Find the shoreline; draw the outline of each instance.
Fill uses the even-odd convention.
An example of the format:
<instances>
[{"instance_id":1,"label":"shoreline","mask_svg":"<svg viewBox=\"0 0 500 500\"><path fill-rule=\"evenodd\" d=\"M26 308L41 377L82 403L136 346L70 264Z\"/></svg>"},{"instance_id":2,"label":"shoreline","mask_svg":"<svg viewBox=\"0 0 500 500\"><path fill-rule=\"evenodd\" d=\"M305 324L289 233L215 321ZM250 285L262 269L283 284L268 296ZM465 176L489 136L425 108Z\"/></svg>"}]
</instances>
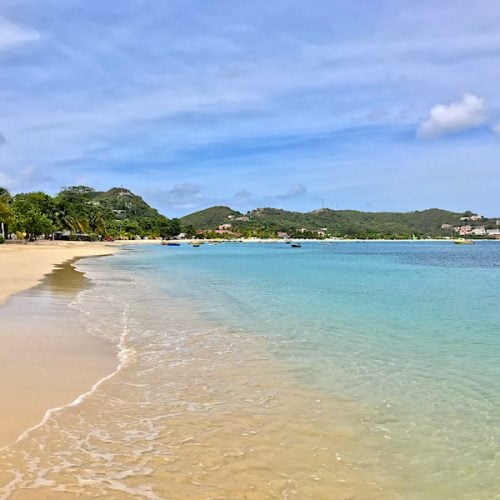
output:
<instances>
[{"instance_id":1,"label":"shoreline","mask_svg":"<svg viewBox=\"0 0 500 500\"><path fill-rule=\"evenodd\" d=\"M0 288L0 321L2 325L0 336L0 363L2 370L0 389L3 395L2 411L0 411L0 449L5 449L22 440L46 422L53 414L66 407L76 405L120 369L121 363L117 356L116 347L104 340L93 336L86 330L76 313L69 308L71 301L91 283L74 265L78 260L90 257L107 256L116 253L120 248L83 243L67 244L54 243L20 247L0 251L0 260L3 276Z\"/></svg>"},{"instance_id":2,"label":"shoreline","mask_svg":"<svg viewBox=\"0 0 500 500\"><path fill-rule=\"evenodd\" d=\"M0 245L0 267L1 271L0 292L0 306L4 305L12 296L36 286L41 283L44 278L53 271L56 266L71 260L88 257L113 255L118 249L118 245L81 242L42 242L24 245L10 244Z\"/></svg>"}]
</instances>

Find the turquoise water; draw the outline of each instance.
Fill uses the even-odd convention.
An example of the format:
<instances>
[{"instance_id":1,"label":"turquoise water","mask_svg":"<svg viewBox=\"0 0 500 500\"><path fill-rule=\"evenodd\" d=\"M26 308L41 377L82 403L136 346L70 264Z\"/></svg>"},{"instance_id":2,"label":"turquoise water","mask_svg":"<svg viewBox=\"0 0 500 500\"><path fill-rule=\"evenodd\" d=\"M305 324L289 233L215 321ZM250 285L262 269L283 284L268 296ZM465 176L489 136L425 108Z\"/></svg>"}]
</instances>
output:
<instances>
[{"instance_id":1,"label":"turquoise water","mask_svg":"<svg viewBox=\"0 0 500 500\"><path fill-rule=\"evenodd\" d=\"M359 418L368 432L383 435L380 451L382 462L403 480L408 495L428 494L449 496L492 497L500 494L500 297L500 245L494 242L482 242L464 247L447 242L357 242L353 243L305 243L299 250L283 244L230 244L200 247L156 247L130 252L121 265L133 266L163 287L165 293L192 300L208 320L267 337L274 354L294 367L294 376L302 382L354 402L361 408Z\"/></svg>"},{"instance_id":2,"label":"turquoise water","mask_svg":"<svg viewBox=\"0 0 500 500\"><path fill-rule=\"evenodd\" d=\"M77 266L93 284L77 293L69 312L91 334L112 342L118 354L117 368L74 401L52 411L19 441L0 451L0 499L18 492L28 498L56 497L60 493L101 498L161 498L406 499L500 499L500 243L482 242L460 247L450 242L342 242L334 243L305 243L297 250L283 243L204 245L200 247L128 246L112 257L79 260ZM47 311L47 320L61 321L57 311Z\"/></svg>"}]
</instances>

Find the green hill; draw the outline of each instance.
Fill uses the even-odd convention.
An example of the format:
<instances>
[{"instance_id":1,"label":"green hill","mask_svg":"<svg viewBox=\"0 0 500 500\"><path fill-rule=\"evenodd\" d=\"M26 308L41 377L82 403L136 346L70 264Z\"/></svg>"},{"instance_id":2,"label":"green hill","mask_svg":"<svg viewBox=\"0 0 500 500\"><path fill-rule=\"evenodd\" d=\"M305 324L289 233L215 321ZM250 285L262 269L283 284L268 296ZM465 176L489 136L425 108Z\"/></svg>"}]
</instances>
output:
<instances>
[{"instance_id":1,"label":"green hill","mask_svg":"<svg viewBox=\"0 0 500 500\"><path fill-rule=\"evenodd\" d=\"M232 222L231 218L236 217L242 217L241 213L226 206L215 206L210 208L196 212L180 218L180 221L183 226L193 226L197 229L202 229L207 230L216 229L219 225Z\"/></svg>"},{"instance_id":2,"label":"green hill","mask_svg":"<svg viewBox=\"0 0 500 500\"><path fill-rule=\"evenodd\" d=\"M150 217L155 218L160 216L159 212L144 201L140 196L136 195L129 190L124 188L117 188L115 187L105 192L94 192L91 197L92 201L100 205L113 211L117 219L140 219L146 217Z\"/></svg>"},{"instance_id":3,"label":"green hill","mask_svg":"<svg viewBox=\"0 0 500 500\"><path fill-rule=\"evenodd\" d=\"M212 207L181 218L182 224L190 224L199 229L211 230L224 223L231 223L234 231L246 236L273 236L278 232L286 232L293 237L342 236L364 238L409 238L412 234L420 237L437 236L452 236L452 229L443 229L442 226L447 224L454 226L463 224L460 219L464 214L438 209L433 209L403 213L393 212L364 212L352 210L337 210L323 209L306 213L289 211L273 208L260 208L247 213L243 220L241 214L227 207ZM488 223L484 219L480 224Z\"/></svg>"}]
</instances>

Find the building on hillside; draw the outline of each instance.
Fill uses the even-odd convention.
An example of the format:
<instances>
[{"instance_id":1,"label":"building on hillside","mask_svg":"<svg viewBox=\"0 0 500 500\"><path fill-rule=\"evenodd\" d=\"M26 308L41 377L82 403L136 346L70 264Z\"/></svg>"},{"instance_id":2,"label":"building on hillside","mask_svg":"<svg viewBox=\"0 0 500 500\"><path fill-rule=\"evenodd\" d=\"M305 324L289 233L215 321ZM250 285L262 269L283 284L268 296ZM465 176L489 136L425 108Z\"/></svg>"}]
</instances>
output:
<instances>
[{"instance_id":1,"label":"building on hillside","mask_svg":"<svg viewBox=\"0 0 500 500\"><path fill-rule=\"evenodd\" d=\"M473 227L470 234L476 235L478 236L482 236L486 235L486 228L483 226Z\"/></svg>"},{"instance_id":2,"label":"building on hillside","mask_svg":"<svg viewBox=\"0 0 500 500\"><path fill-rule=\"evenodd\" d=\"M449 224L442 224L441 227L441 229L450 230L453 228L453 225Z\"/></svg>"},{"instance_id":3,"label":"building on hillside","mask_svg":"<svg viewBox=\"0 0 500 500\"><path fill-rule=\"evenodd\" d=\"M483 216L476 214L474 214L470 216L466 216L460 217L461 222L462 221L477 221L482 219L483 217Z\"/></svg>"},{"instance_id":4,"label":"building on hillside","mask_svg":"<svg viewBox=\"0 0 500 500\"><path fill-rule=\"evenodd\" d=\"M472 226L468 225L463 225L465 226L459 226L454 228L454 231L463 236L471 233L472 229Z\"/></svg>"},{"instance_id":5,"label":"building on hillside","mask_svg":"<svg viewBox=\"0 0 500 500\"><path fill-rule=\"evenodd\" d=\"M218 230L222 230L222 231L226 230L226 231L231 229L232 225L228 223L226 223L218 226Z\"/></svg>"},{"instance_id":6,"label":"building on hillside","mask_svg":"<svg viewBox=\"0 0 500 500\"><path fill-rule=\"evenodd\" d=\"M291 237L285 232L278 232L277 234L278 238L284 239L288 239Z\"/></svg>"},{"instance_id":7,"label":"building on hillside","mask_svg":"<svg viewBox=\"0 0 500 500\"><path fill-rule=\"evenodd\" d=\"M500 236L500 230L499 228L496 228L492 229L488 229L486 230L486 234L489 236Z\"/></svg>"}]
</instances>

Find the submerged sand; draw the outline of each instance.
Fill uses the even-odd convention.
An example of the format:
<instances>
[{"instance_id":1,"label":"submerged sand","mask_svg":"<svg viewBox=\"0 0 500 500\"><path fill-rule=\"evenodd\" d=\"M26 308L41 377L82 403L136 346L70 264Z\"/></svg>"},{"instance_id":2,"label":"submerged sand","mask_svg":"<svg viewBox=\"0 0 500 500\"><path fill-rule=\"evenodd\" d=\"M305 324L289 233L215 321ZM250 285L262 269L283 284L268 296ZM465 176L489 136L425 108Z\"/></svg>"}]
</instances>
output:
<instances>
[{"instance_id":1,"label":"submerged sand","mask_svg":"<svg viewBox=\"0 0 500 500\"><path fill-rule=\"evenodd\" d=\"M368 461L359 445L365 436L344 416L351 413L350 405L298 383L289 373L292 368L271 358L266 341L236 332L226 332L193 313L191 305L169 300L138 301L148 295L149 288L137 290L125 281L109 284L109 279L96 280L94 285L68 261L43 278L40 285L13 296L0 310L0 394L4 395L0 411L0 496L12 498L73 498L80 495L113 498L387 498L382 486L386 481L373 454ZM113 286L113 295L85 293L88 309L105 331L113 327L121 313L122 301L127 307L129 321L123 347L133 353L122 369L79 405L67 407L76 397L89 391L96 382L114 372L117 362L115 349L104 340L89 335L79 320L79 309L69 307L83 288ZM88 250L93 255L105 254L108 247L63 245L59 248L29 247L18 262L50 262L52 249L64 260ZM36 274L19 272L25 288L41 279L40 268ZM61 406L66 408L37 429L47 410ZM135 335L133 319L143 324L147 334ZM31 427L29 438L8 446Z\"/></svg>"}]
</instances>

